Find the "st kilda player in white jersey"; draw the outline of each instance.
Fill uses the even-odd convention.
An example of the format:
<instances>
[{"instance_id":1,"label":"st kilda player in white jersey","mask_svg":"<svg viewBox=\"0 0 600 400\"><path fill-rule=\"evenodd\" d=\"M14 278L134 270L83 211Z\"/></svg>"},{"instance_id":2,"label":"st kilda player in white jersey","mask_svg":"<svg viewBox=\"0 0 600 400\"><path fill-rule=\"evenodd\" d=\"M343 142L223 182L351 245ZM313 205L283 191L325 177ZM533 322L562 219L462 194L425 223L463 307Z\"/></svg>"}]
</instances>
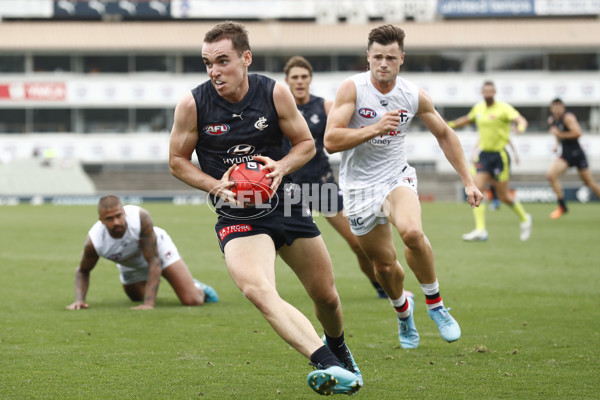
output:
<instances>
[{"instance_id":1,"label":"st kilda player in white jersey","mask_svg":"<svg viewBox=\"0 0 600 400\"><path fill-rule=\"evenodd\" d=\"M402 348L416 348L419 343L419 335L413 319L413 300L404 293L404 272L398 261L392 235L393 225L403 240L406 260L420 284L425 296L429 316L434 320L443 338L449 342L459 340L461 333L459 325L444 307L435 270L432 248L422 229L420 204L416 190L416 176L413 169L407 164L404 141L411 119L416 115L435 136L446 157L460 175L470 206L478 206L483 197L474 184L458 137L437 112L429 96L414 85L398 77L404 58L404 30L392 25L382 25L369 33L367 55L369 71L347 79L339 87L333 107L329 114L324 143L328 152L342 152L340 179L347 216L361 247L373 263L376 277L388 296L396 312L399 329L399 340Z\"/></svg>"}]
</instances>

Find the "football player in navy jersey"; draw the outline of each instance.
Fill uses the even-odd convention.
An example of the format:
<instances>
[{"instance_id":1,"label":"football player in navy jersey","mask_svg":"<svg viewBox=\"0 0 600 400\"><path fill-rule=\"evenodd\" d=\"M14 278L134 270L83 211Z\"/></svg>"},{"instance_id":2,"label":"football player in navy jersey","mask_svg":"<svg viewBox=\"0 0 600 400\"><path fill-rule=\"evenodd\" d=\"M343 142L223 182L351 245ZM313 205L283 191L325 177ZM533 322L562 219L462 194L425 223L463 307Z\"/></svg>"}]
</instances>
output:
<instances>
[{"instance_id":1,"label":"football player in navy jersey","mask_svg":"<svg viewBox=\"0 0 600 400\"><path fill-rule=\"evenodd\" d=\"M558 151L559 143L561 147L561 153L559 157L553 161L547 173L547 177L557 197L558 207L549 215L553 219L557 219L567 212L567 208L560 180L560 176L571 167L576 167L582 181L600 198L600 187L595 181L590 171L586 155L578 140L582 136L582 131L576 116L572 112L568 112L563 102L559 97L552 101L550 108L551 114L548 118L549 130L556 140L556 144L554 148L554 152Z\"/></svg>"},{"instance_id":2,"label":"football player in navy jersey","mask_svg":"<svg viewBox=\"0 0 600 400\"><path fill-rule=\"evenodd\" d=\"M315 156L315 147L308 126L297 109L293 97L284 85L262 75L247 74L252 58L247 31L243 25L228 21L215 26L205 35L201 53L210 79L184 96L177 105L170 140L169 164L173 175L191 186L209 193L218 215L215 228L230 276L244 295L263 315L280 337L312 362L316 369L308 374L307 383L319 394L353 393L362 386L362 377L344 340L342 307L335 285L331 261L319 231L311 217L285 186L291 180L288 176ZM273 198L260 208L244 204L230 189L229 175L236 163L249 160L262 163L271 171ZM316 315L324 329L325 337L321 339L308 319L298 310L280 297L276 289L274 265L278 253L296 274L314 303ZM286 154L282 144L284 136L291 142L291 150ZM191 162L195 150L201 168Z\"/></svg>"},{"instance_id":3,"label":"football player in navy jersey","mask_svg":"<svg viewBox=\"0 0 600 400\"><path fill-rule=\"evenodd\" d=\"M295 183L302 185L302 191L308 191L309 199L315 199L308 204L312 210L321 212L327 220L334 228L347 242L356 256L361 269L368 278L377 292L380 298L388 298L376 279L371 262L360 247L357 239L351 232L349 222L343 214L343 200L323 145L323 138L328 114L334 102L311 94L309 90L312 79L313 68L309 61L300 56L294 56L288 60L284 68L285 79L295 100L297 106L307 123L315 142L316 154L307 164L292 174ZM290 142L284 141L287 149Z\"/></svg>"}]
</instances>

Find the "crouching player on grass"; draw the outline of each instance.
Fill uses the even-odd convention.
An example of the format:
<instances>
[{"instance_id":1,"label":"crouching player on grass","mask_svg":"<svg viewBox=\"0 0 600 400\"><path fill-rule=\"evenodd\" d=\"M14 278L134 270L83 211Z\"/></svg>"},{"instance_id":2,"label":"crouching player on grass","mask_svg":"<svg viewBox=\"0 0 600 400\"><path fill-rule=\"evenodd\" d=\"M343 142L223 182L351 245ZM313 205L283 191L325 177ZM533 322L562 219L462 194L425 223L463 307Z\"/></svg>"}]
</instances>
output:
<instances>
[{"instance_id":1,"label":"crouching player on grass","mask_svg":"<svg viewBox=\"0 0 600 400\"><path fill-rule=\"evenodd\" d=\"M66 307L71 310L84 309L89 307L86 301L90 278L90 273L101 257L114 261L117 265L124 291L132 301L144 301L133 309L154 309L161 275L169 282L183 305L201 305L206 302L219 302L217 292L211 287L193 278L172 240L165 230L154 226L149 213L144 209L134 205L123 206L119 198L115 196L106 196L100 199L98 206L99 220L91 228L86 239L80 263L75 273L75 302Z\"/></svg>"}]
</instances>

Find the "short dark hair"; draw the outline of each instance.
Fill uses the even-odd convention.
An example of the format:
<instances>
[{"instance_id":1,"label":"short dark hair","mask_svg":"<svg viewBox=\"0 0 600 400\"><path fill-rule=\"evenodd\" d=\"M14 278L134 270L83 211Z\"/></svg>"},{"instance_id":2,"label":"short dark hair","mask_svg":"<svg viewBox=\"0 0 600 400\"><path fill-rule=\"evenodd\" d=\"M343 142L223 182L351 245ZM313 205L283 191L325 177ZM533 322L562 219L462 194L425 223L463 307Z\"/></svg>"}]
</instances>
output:
<instances>
[{"instance_id":1,"label":"short dark hair","mask_svg":"<svg viewBox=\"0 0 600 400\"><path fill-rule=\"evenodd\" d=\"M248 32L243 25L237 22L229 21L221 22L215 26L205 34L204 41L206 43L213 43L223 39L230 39L235 50L241 55L247 50L251 50L249 42Z\"/></svg>"},{"instance_id":2,"label":"short dark hair","mask_svg":"<svg viewBox=\"0 0 600 400\"><path fill-rule=\"evenodd\" d=\"M563 99L556 97L558 98L553 99L551 103L552 104L559 104L564 105L563 101L561 100Z\"/></svg>"},{"instance_id":3,"label":"short dark hair","mask_svg":"<svg viewBox=\"0 0 600 400\"><path fill-rule=\"evenodd\" d=\"M495 88L495 85L493 81L489 80L486 81L485 80L482 86L482 87L485 86L491 86Z\"/></svg>"},{"instance_id":4,"label":"short dark hair","mask_svg":"<svg viewBox=\"0 0 600 400\"><path fill-rule=\"evenodd\" d=\"M112 195L108 195L101 198L98 203L98 211L99 213L103 210L105 209L117 207L122 205L120 198L116 196Z\"/></svg>"},{"instance_id":5,"label":"short dark hair","mask_svg":"<svg viewBox=\"0 0 600 400\"><path fill-rule=\"evenodd\" d=\"M382 45L390 45L396 41L403 52L405 33L401 28L390 24L380 26L371 30L368 37L368 48L369 50L374 42L378 43Z\"/></svg>"},{"instance_id":6,"label":"short dark hair","mask_svg":"<svg viewBox=\"0 0 600 400\"><path fill-rule=\"evenodd\" d=\"M301 56L295 56L291 58L290 58L286 64L284 68L284 72L287 77L289 72L292 68L296 67L299 67L307 69L309 71L309 75L312 76L313 72L313 70L312 66L308 60Z\"/></svg>"}]
</instances>

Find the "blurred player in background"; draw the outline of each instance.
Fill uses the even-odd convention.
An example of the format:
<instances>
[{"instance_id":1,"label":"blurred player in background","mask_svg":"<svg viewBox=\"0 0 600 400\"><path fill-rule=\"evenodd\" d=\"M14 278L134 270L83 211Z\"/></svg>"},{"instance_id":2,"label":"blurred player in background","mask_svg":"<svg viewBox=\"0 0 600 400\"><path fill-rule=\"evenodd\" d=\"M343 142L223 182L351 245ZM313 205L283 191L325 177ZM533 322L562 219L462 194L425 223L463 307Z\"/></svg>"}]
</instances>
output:
<instances>
[{"instance_id":1,"label":"blurred player in background","mask_svg":"<svg viewBox=\"0 0 600 400\"><path fill-rule=\"evenodd\" d=\"M209 193L219 216L215 229L232 279L245 296L262 314L281 338L312 362L318 368L307 376L308 385L319 394L352 393L362 387L362 377L344 340L342 307L335 285L331 261L319 231L310 215L305 214L301 203L292 204L281 183L292 182L288 175L309 161L315 155L315 146L306 122L297 109L292 95L286 87L265 76L247 73L253 60L247 32L243 25L233 22L224 22L213 27L204 37L202 56L210 80L195 88L178 103L170 139L170 167L173 175L191 186ZM275 196L270 202L270 214L251 206L244 206L231 190L230 173L239 159L261 161L269 171ZM288 264L302 283L314 304L316 315L324 328L327 344L323 342L308 319L297 309L280 297L277 291L274 268L277 254ZM288 154L283 149L283 136L290 140L292 147ZM191 162L194 150L198 157L200 168Z\"/></svg>"},{"instance_id":2,"label":"blurred player in background","mask_svg":"<svg viewBox=\"0 0 600 400\"><path fill-rule=\"evenodd\" d=\"M551 115L548 118L548 123L550 127L550 133L555 136L556 142L554 152L558 151L559 144L561 148L561 153L559 157L553 161L547 173L547 177L557 197L558 207L549 215L553 219L558 219L568 211L565 200L560 180L560 176L570 167L576 167L580 177L584 184L592 190L600 200L600 187L595 181L589 169L587 158L578 140L582 133L579 123L576 116L572 112L568 112L563 102L559 97L552 101L550 108Z\"/></svg>"},{"instance_id":3,"label":"blurred player in background","mask_svg":"<svg viewBox=\"0 0 600 400\"><path fill-rule=\"evenodd\" d=\"M96 265L99 258L103 257L116 263L120 274L120 279L126 294L133 301L143 301L143 304L132 308L137 309L154 309L161 275L169 282L183 305L195 306L208 302L218 302L218 295L214 289L194 279L181 257L174 243L165 230L154 226L150 215L145 209L132 205L123 206L119 198L115 196L104 196L98 203L99 221L94 224L87 235L80 263L76 271L75 280L75 302L66 307L71 310L87 308L86 297L89 286L90 272Z\"/></svg>"},{"instance_id":4,"label":"blurred player in background","mask_svg":"<svg viewBox=\"0 0 600 400\"><path fill-rule=\"evenodd\" d=\"M496 101L494 97L496 93L494 82L488 81L483 83L482 92L484 101L473 106L468 114L447 123L451 128L459 128L472 123L476 124L479 135L479 145L481 149L476 164L476 174L474 180L479 190L483 191L487 185L493 182L498 198L512 209L520 220L520 239L525 242L531 235L532 221L531 215L527 214L522 205L514 196L509 187L510 173L510 158L505 148L509 142L510 138L511 125L514 124L518 133L523 133L527 127L527 121L516 109L507 103ZM486 241L488 237L485 221L485 203L473 210L475 221L475 230L462 236L464 241Z\"/></svg>"},{"instance_id":5,"label":"blurred player in background","mask_svg":"<svg viewBox=\"0 0 600 400\"><path fill-rule=\"evenodd\" d=\"M325 136L325 147L330 152L342 152L340 171L340 185L343 191L345 208L353 234L357 236L360 246L373 263L376 277L388 296L396 312L399 329L399 340L402 348L416 348L419 343L419 335L414 322L414 302L404 291L404 271L397 259L391 227L396 228L404 244L406 261L420 283L425 296L429 316L436 324L442 337L449 342L459 340L461 333L459 325L444 306L439 290L432 248L422 229L421 208L417 192L417 179L415 169L408 164L404 140L412 119L417 115L434 135L447 158L459 174L464 185L469 204L474 207L482 201L482 194L474 184L458 137L437 112L428 94L398 75L404 60L404 30L392 25L385 25L374 29L369 33L367 57L370 70L353 76L341 83L329 115Z\"/></svg>"},{"instance_id":6,"label":"blurred player in background","mask_svg":"<svg viewBox=\"0 0 600 400\"><path fill-rule=\"evenodd\" d=\"M309 191L308 195L316 200L310 202L309 206L315 211L320 211L337 232L345 239L356 256L361 270L367 276L381 299L387 297L383 289L376 280L372 264L359 246L357 239L351 232L349 222L343 214L343 201L341 192L337 188L337 184L323 144L323 138L328 114L333 102L309 93L313 70L312 66L304 57L296 56L289 59L284 68L285 80L289 87L298 108L308 125L315 142L316 154L307 164L292 174L295 183L305 184L302 188ZM289 141L285 140L286 149L290 148Z\"/></svg>"}]
</instances>

